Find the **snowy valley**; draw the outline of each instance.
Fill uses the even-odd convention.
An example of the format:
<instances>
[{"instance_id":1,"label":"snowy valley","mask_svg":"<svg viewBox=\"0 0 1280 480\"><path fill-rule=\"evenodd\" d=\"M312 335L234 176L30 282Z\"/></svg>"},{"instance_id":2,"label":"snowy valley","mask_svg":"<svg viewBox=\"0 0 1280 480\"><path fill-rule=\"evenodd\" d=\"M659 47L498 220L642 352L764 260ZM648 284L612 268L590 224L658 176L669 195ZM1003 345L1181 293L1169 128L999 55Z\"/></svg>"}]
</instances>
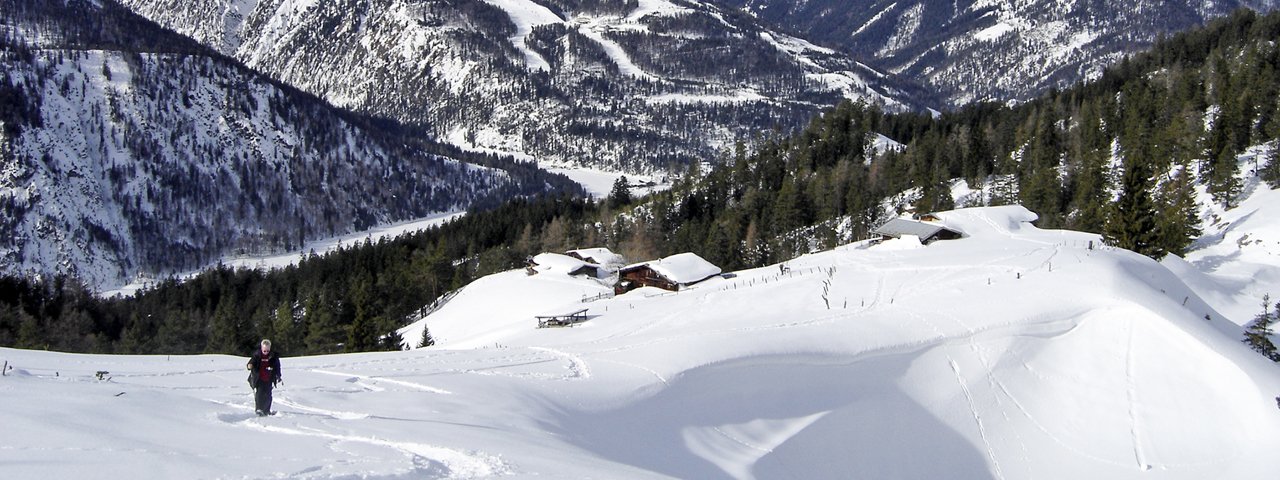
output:
<instances>
[{"instance_id":1,"label":"snowy valley","mask_svg":"<svg viewBox=\"0 0 1280 480\"><path fill-rule=\"evenodd\" d=\"M114 5L97 6L83 0L35 5L8 0L0 1L0 32L4 33L0 98L4 99L0 124L0 211L0 273L37 277L74 276L95 288L116 288L140 274L159 276L206 267L222 256L290 252L310 241L443 212L458 211L483 202L497 203L518 195L576 189L569 180L538 171L535 167L457 151L384 128L274 81Z\"/></svg>"}]
</instances>

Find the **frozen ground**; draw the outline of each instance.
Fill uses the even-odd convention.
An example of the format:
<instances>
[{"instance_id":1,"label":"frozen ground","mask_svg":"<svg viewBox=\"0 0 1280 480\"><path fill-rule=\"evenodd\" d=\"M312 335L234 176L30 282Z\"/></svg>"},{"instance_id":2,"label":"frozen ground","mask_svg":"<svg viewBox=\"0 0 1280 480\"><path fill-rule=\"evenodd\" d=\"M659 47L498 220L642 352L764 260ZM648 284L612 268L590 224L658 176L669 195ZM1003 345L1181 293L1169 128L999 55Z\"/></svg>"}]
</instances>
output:
<instances>
[{"instance_id":1,"label":"frozen ground","mask_svg":"<svg viewBox=\"0 0 1280 480\"><path fill-rule=\"evenodd\" d=\"M1240 344L1239 328L1164 265L1129 252L1087 247L1095 235L1038 229L1025 222L1034 216L1018 206L950 211L943 219L968 237L924 246L905 240L850 246L712 280L676 294L650 289L586 302L609 289L593 279L506 272L477 281L424 321L439 340L437 347L400 352L284 358L285 385L276 393L278 416L254 417L241 356L100 356L0 349L0 359L17 367L0 379L1 471L5 478L704 478L896 478L1186 478L1271 478L1280 466L1274 452L1280 449L1280 369ZM536 329L533 316L587 307L589 320L572 328Z\"/></svg>"}]
</instances>

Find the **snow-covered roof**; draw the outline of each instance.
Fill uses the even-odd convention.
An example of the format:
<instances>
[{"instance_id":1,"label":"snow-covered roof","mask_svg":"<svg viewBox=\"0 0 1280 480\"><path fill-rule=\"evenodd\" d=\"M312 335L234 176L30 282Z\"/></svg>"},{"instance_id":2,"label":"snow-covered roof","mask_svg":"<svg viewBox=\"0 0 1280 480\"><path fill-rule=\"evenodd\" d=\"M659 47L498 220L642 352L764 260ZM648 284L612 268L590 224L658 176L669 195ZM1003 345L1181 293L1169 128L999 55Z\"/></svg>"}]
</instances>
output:
<instances>
[{"instance_id":1,"label":"snow-covered roof","mask_svg":"<svg viewBox=\"0 0 1280 480\"><path fill-rule=\"evenodd\" d=\"M575 254L585 260L592 260L596 263L602 265L615 265L623 263L623 257L607 248L587 248L583 249L571 250L565 254Z\"/></svg>"},{"instance_id":2,"label":"snow-covered roof","mask_svg":"<svg viewBox=\"0 0 1280 480\"><path fill-rule=\"evenodd\" d=\"M875 229L873 233L885 236L898 238L908 234L920 238L923 242L931 238L944 230L959 234L960 232L950 229L940 224L919 221L902 218L895 218Z\"/></svg>"},{"instance_id":3,"label":"snow-covered roof","mask_svg":"<svg viewBox=\"0 0 1280 480\"><path fill-rule=\"evenodd\" d=\"M622 269L625 271L647 266L664 277L678 284L686 284L695 283L721 273L721 268L709 262L695 254L686 252L674 255L657 260L632 265Z\"/></svg>"},{"instance_id":4,"label":"snow-covered roof","mask_svg":"<svg viewBox=\"0 0 1280 480\"><path fill-rule=\"evenodd\" d=\"M540 272L551 272L568 274L581 268L587 264L586 262L563 254L547 253L541 253L533 257L533 261L536 265L534 269Z\"/></svg>"}]
</instances>

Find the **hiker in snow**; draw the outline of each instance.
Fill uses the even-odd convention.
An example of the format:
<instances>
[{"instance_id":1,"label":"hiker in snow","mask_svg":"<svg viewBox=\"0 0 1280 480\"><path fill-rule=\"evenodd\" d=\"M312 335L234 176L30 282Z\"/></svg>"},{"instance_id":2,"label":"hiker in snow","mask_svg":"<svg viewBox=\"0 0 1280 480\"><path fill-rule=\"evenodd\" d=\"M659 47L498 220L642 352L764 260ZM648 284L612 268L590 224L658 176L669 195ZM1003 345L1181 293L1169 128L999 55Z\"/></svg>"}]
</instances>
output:
<instances>
[{"instance_id":1,"label":"hiker in snow","mask_svg":"<svg viewBox=\"0 0 1280 480\"><path fill-rule=\"evenodd\" d=\"M255 393L255 411L260 416L271 415L272 391L274 386L282 382L279 358L271 352L271 340L263 339L260 345L260 349L254 352L246 366L250 373L248 380Z\"/></svg>"}]
</instances>

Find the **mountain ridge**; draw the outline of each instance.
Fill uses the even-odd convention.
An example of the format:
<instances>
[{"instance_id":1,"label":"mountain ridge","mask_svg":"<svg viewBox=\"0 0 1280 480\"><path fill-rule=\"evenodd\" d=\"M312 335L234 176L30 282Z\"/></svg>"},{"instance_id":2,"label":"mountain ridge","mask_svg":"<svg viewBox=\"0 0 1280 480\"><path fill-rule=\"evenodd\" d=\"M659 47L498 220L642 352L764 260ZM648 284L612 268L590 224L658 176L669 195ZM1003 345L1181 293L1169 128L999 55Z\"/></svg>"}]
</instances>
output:
<instances>
[{"instance_id":1,"label":"mountain ridge","mask_svg":"<svg viewBox=\"0 0 1280 480\"><path fill-rule=\"evenodd\" d=\"M2 178L6 240L2 249L6 272L52 276L69 274L98 287L121 285L141 271L152 274L193 269L229 252L286 250L311 239L363 229L373 225L462 209L499 198L573 187L563 178L537 173L530 166L432 145L391 129L373 127L379 122L334 109L311 96L285 87L173 33L167 33L108 0L97 4L75 0L55 5L33 5L5 0L5 77L1 81L6 169ZM464 164L459 157L502 168Z\"/></svg>"},{"instance_id":2,"label":"mountain ridge","mask_svg":"<svg viewBox=\"0 0 1280 480\"><path fill-rule=\"evenodd\" d=\"M284 0L223 3L212 1L125 0L126 5L164 25L187 34L281 80L318 95L338 105L423 127L438 139L464 147L515 153L551 165L578 165L644 174L673 169L727 152L735 140L753 138L759 131L795 128L820 109L850 96L897 110L918 108L879 73L831 51L767 30L743 16L704 3L651 0L625 2L500 0L481 2L394 0L357 0L320 4Z\"/></svg>"},{"instance_id":3,"label":"mountain ridge","mask_svg":"<svg viewBox=\"0 0 1280 480\"><path fill-rule=\"evenodd\" d=\"M937 102L953 109L975 101L1024 101L1052 88L1064 88L1077 81L1095 79L1106 66L1152 45L1159 37L1206 24L1211 19L1225 16L1242 7L1265 13L1279 6L1274 0L1135 2L1037 0L1024 2L925 0L918 1L866 0L851 3L833 0L721 0L728 6L745 10L767 22L780 24L814 41L845 50L868 63L937 89Z\"/></svg>"}]
</instances>

